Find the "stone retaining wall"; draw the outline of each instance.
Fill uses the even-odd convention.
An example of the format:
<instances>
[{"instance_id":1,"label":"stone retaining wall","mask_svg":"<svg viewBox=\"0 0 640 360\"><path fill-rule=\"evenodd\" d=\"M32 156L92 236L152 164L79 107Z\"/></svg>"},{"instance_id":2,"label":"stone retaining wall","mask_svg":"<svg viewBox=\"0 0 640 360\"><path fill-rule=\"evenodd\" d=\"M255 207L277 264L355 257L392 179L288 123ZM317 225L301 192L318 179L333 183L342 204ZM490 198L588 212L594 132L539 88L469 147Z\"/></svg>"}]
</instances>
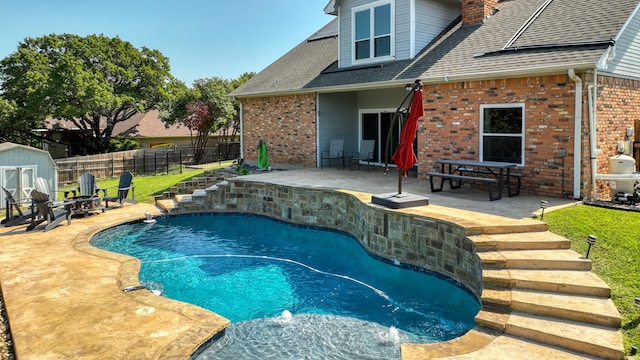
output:
<instances>
[{"instance_id":1,"label":"stone retaining wall","mask_svg":"<svg viewBox=\"0 0 640 360\"><path fill-rule=\"evenodd\" d=\"M291 223L335 229L351 234L371 253L387 261L398 261L419 271L434 272L463 285L479 299L482 292L482 277L481 262L474 250L472 242L466 238L464 228L455 224L440 220L416 216L363 202L352 194L335 190L304 188L275 184L231 179L207 190L207 196L192 200L198 202L202 201L202 211L246 213L261 215Z\"/></svg>"}]
</instances>

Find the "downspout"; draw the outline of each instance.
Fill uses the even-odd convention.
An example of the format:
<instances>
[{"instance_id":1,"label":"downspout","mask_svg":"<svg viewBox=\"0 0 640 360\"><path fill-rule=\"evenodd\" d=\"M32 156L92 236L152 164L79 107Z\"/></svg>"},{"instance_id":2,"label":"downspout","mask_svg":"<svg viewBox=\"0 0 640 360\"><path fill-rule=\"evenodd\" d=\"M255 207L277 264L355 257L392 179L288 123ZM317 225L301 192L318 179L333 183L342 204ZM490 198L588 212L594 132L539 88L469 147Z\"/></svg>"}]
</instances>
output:
<instances>
[{"instance_id":1,"label":"downspout","mask_svg":"<svg viewBox=\"0 0 640 360\"><path fill-rule=\"evenodd\" d=\"M315 113L316 121L315 120L316 128L316 137L315 141L316 159L316 168L321 167L321 163L320 138L320 98L319 93L316 92L316 109Z\"/></svg>"},{"instance_id":2,"label":"downspout","mask_svg":"<svg viewBox=\"0 0 640 360\"><path fill-rule=\"evenodd\" d=\"M244 142L243 121L243 103L240 99L239 101L240 105L239 112L239 120L240 142L240 159L244 159Z\"/></svg>"},{"instance_id":3,"label":"downspout","mask_svg":"<svg viewBox=\"0 0 640 360\"><path fill-rule=\"evenodd\" d=\"M596 116L597 82L597 69L594 69L593 74L593 84L589 85L588 93L589 97L589 131L590 149L591 171L591 177L593 196L593 200L597 199L596 177L598 169L597 170L596 143Z\"/></svg>"},{"instance_id":4,"label":"downspout","mask_svg":"<svg viewBox=\"0 0 640 360\"><path fill-rule=\"evenodd\" d=\"M582 164L581 166L582 150L582 140L581 136L582 130L582 79L576 75L574 69L572 68L568 70L568 76L576 83L575 98L575 105L574 148L574 159L573 167L574 165L573 188L573 199L580 199L580 187L581 179L580 175Z\"/></svg>"}]
</instances>

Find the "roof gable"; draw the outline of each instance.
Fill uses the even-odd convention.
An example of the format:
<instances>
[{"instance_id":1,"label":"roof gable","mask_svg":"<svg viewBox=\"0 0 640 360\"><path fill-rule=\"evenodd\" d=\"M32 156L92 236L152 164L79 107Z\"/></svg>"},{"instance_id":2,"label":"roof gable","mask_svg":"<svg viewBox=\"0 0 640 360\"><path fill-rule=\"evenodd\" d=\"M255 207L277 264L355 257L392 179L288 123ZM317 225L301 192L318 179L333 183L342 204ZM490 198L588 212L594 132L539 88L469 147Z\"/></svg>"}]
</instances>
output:
<instances>
[{"instance_id":1,"label":"roof gable","mask_svg":"<svg viewBox=\"0 0 640 360\"><path fill-rule=\"evenodd\" d=\"M0 144L0 152L2 152L14 150L24 150L32 152L40 153L49 154L47 151L40 149L20 144L13 143L9 142L5 142Z\"/></svg>"},{"instance_id":2,"label":"roof gable","mask_svg":"<svg viewBox=\"0 0 640 360\"><path fill-rule=\"evenodd\" d=\"M399 84L419 78L428 83L546 74L565 72L569 67L578 70L596 69L597 65L638 5L639 0L510 0L499 2L495 13L481 24L462 26L459 18L436 39L429 44L413 59L341 69L337 67L337 48L330 56L324 51L331 51L336 45L324 46L321 41L303 43L265 69L234 92L235 96L252 96L268 94L319 91L337 91L341 89L382 87ZM322 63L330 66L304 66L309 58L322 58Z\"/></svg>"},{"instance_id":3,"label":"roof gable","mask_svg":"<svg viewBox=\"0 0 640 360\"><path fill-rule=\"evenodd\" d=\"M333 20L269 66L232 92L230 96L243 96L252 94L271 93L281 93L298 92L302 89L319 74L337 59L338 46L337 42L338 30L338 19Z\"/></svg>"}]
</instances>

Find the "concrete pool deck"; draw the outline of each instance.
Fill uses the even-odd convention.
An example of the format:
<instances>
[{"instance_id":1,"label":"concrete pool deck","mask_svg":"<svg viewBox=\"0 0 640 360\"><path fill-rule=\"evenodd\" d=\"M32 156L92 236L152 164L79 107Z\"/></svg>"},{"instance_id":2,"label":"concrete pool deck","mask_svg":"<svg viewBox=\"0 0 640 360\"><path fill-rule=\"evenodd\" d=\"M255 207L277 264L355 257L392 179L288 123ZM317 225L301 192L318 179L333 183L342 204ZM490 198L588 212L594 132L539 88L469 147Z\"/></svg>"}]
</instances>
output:
<instances>
[{"instance_id":1,"label":"concrete pool deck","mask_svg":"<svg viewBox=\"0 0 640 360\"><path fill-rule=\"evenodd\" d=\"M19 359L47 359L70 358L93 359L113 358L132 359L187 359L202 343L225 327L229 322L215 314L195 306L156 296L145 290L123 293L122 287L138 284L137 275L139 263L130 257L106 252L89 246L88 240L97 232L120 223L141 219L147 211L159 216L160 208L148 204L126 205L121 208L108 209L105 213L73 220L70 226L63 225L47 232L37 231L25 232L25 226L0 229L0 282L10 323L16 354ZM427 181L413 178L404 178L402 191L429 196L431 206L402 210L418 215L443 217L462 222L465 226L509 229L515 227L539 228L542 224L530 216L539 209L541 197L521 196L490 202L485 191L454 190L436 194L429 193ZM521 339L488 326L470 331L467 335L453 341L429 346L403 346L403 359L428 359L435 358L468 359L533 358L576 359L591 356ZM295 186L337 189L349 192L367 202L372 194L393 192L397 185L397 176L371 172L306 169L250 175L244 178L249 181L271 181ZM518 316L496 319L497 315L492 313L479 320L500 327L523 328L526 320ZM508 271L508 280L497 270L488 270L488 275L497 281L526 282L526 276L515 269ZM483 294L483 303L519 302L517 292L507 294ZM491 251L483 261L494 264L502 261L520 264L527 259L506 259L507 250L494 259ZM576 202L562 199L546 198L552 206L567 206ZM474 241L479 248L501 240L479 237ZM617 335L612 334L612 348L619 347ZM571 302L574 307L593 306L589 303ZM584 340L589 341L590 334L583 333ZM561 325L557 330L568 332ZM574 279L560 279L569 283ZM583 277L591 273L582 271ZM593 307L584 311L594 312Z\"/></svg>"},{"instance_id":2,"label":"concrete pool deck","mask_svg":"<svg viewBox=\"0 0 640 360\"><path fill-rule=\"evenodd\" d=\"M192 305L157 296L146 290L123 292L125 286L138 285L139 262L129 257L103 251L89 245L88 241L96 232L121 223L144 218L144 212L160 215L157 207L146 204L137 204L108 210L104 213L84 218L74 218L70 226L63 225L46 232L37 229L26 233L25 226L0 228L0 279L16 355L20 359L187 359L203 342L227 326L227 320L211 312Z\"/></svg>"}]
</instances>

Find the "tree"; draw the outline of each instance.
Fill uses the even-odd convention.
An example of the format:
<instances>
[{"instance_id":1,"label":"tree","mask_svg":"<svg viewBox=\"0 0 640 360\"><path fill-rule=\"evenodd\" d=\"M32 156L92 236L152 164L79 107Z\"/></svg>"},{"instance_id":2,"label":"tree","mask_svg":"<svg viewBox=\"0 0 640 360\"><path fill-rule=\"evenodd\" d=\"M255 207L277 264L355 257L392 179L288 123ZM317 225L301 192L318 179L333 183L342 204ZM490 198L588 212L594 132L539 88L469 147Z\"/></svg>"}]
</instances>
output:
<instances>
[{"instance_id":1,"label":"tree","mask_svg":"<svg viewBox=\"0 0 640 360\"><path fill-rule=\"evenodd\" d=\"M237 99L233 99L234 113L234 117L230 121L226 122L222 129L223 137L225 139L227 146L225 150L225 154L229 154L231 149L231 142L235 141L236 138L239 133L240 129L240 103ZM231 81L231 89L234 90L242 85L254 76L255 76L255 72L248 72L241 75L236 79Z\"/></svg>"},{"instance_id":2,"label":"tree","mask_svg":"<svg viewBox=\"0 0 640 360\"><path fill-rule=\"evenodd\" d=\"M191 141L194 152L195 162L200 163L203 159L211 135L215 133L234 117L235 108L232 100L228 95L231 91L231 81L217 77L195 80L191 89L182 89L174 99L166 104L161 115L162 120L168 125L179 124L186 126L191 132Z\"/></svg>"},{"instance_id":3,"label":"tree","mask_svg":"<svg viewBox=\"0 0 640 360\"><path fill-rule=\"evenodd\" d=\"M164 104L161 118L167 125L182 124L191 130L191 140L196 163L202 162L210 136L215 133L220 133L224 143L228 146L224 149L226 154L229 154L230 145L236 138L239 132L240 117L239 112L240 105L238 101L229 97L229 93L253 77L255 73L251 72L242 74L238 79L230 80L217 77L196 80L191 88L175 88L174 97Z\"/></svg>"},{"instance_id":4,"label":"tree","mask_svg":"<svg viewBox=\"0 0 640 360\"><path fill-rule=\"evenodd\" d=\"M109 149L114 126L138 113L149 111L168 98L175 86L180 84L170 74L169 60L158 51L144 47L139 50L131 44L116 37L111 38L100 35L91 35L84 37L69 34L44 36L39 38L26 38L18 47L17 51L0 61L0 85L5 99L16 104L16 116L31 127L22 130L28 132L37 127L42 127L47 117L70 121L89 136L93 148L89 152L103 152Z\"/></svg>"},{"instance_id":5,"label":"tree","mask_svg":"<svg viewBox=\"0 0 640 360\"><path fill-rule=\"evenodd\" d=\"M19 127L15 120L15 116L16 108L15 103L7 100L0 96L0 143L10 141L16 143L23 143L27 140L23 138L23 131L16 130L20 128Z\"/></svg>"}]
</instances>

